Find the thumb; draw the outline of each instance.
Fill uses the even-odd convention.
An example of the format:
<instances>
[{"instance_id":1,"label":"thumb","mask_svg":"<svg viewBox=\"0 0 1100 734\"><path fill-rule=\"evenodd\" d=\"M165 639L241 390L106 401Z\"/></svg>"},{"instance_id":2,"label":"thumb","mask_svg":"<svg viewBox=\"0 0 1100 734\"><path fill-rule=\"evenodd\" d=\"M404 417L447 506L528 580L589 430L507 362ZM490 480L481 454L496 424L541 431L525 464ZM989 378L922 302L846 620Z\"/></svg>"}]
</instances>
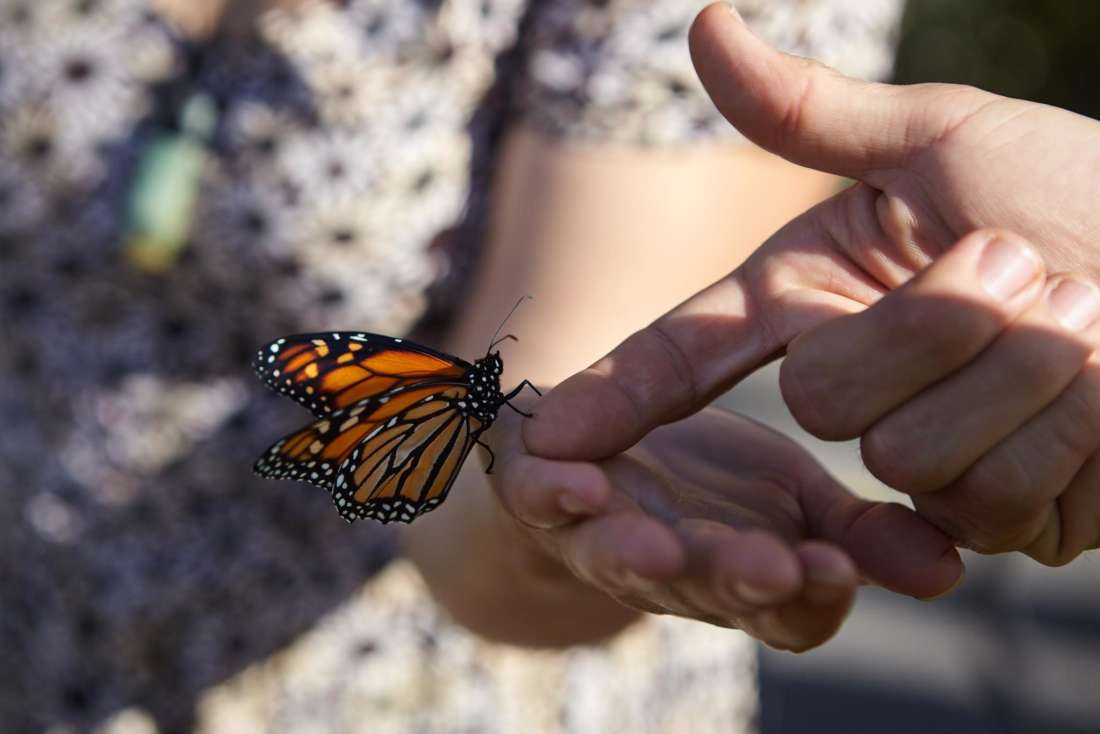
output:
<instances>
[{"instance_id":1,"label":"thumb","mask_svg":"<svg viewBox=\"0 0 1100 734\"><path fill-rule=\"evenodd\" d=\"M993 96L967 87L944 85L897 86L854 80L818 63L779 52L752 34L729 3L714 3L698 15L689 34L694 66L709 95L729 122L754 143L797 164L858 179L875 170L903 165L909 156L941 139L956 123L987 102ZM951 106L936 102L950 96Z\"/></svg>"}]
</instances>

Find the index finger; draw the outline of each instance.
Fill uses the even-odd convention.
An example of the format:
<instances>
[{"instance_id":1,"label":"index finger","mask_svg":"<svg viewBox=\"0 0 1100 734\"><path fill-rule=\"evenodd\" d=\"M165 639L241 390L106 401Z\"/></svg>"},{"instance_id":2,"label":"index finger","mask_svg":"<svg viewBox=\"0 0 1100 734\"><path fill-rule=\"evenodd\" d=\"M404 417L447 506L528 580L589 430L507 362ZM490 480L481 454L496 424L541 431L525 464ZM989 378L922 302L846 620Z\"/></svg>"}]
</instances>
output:
<instances>
[{"instance_id":1,"label":"index finger","mask_svg":"<svg viewBox=\"0 0 1100 734\"><path fill-rule=\"evenodd\" d=\"M607 478L597 466L586 462L559 462L532 456L525 448L517 414L501 414L487 435L496 462L490 484L502 506L520 523L537 529L547 529L566 525L580 518L600 514L607 508L611 492ZM533 401L520 399L512 402L530 409Z\"/></svg>"},{"instance_id":2,"label":"index finger","mask_svg":"<svg viewBox=\"0 0 1100 734\"><path fill-rule=\"evenodd\" d=\"M753 324L750 318L750 299L737 271L634 334L592 366L561 383L541 400L533 418L523 421L523 441L533 454L551 459L595 459L611 456L633 445L653 427L698 410L726 384L760 361L760 356L774 349L769 341Z\"/></svg>"},{"instance_id":3,"label":"index finger","mask_svg":"<svg viewBox=\"0 0 1100 734\"><path fill-rule=\"evenodd\" d=\"M533 418L523 421L523 439L530 453L550 459L597 459L612 456L632 446L653 428L695 413L746 375L780 355L789 339L810 325L841 312L848 313L857 305L845 296L807 286L782 289L782 293L755 292L748 285L753 266L746 264L628 338L594 365L564 381L541 400ZM798 230L811 220L803 218L784 229Z\"/></svg>"}]
</instances>

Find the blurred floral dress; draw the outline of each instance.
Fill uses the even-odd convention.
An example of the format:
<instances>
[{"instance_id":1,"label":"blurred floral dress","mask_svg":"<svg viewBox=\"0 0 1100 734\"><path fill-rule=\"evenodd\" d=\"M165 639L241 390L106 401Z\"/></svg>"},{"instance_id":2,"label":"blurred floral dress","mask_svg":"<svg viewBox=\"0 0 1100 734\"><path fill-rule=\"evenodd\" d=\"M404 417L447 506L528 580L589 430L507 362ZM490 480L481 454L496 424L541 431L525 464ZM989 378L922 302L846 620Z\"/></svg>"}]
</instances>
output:
<instances>
[{"instance_id":1,"label":"blurred floral dress","mask_svg":"<svg viewBox=\"0 0 1100 734\"><path fill-rule=\"evenodd\" d=\"M756 697L752 646L742 635L672 619L654 619L630 629L606 647L532 653L482 642L444 618L381 525L344 526L323 494L303 485L255 480L249 466L276 434L302 420L297 408L266 393L246 369L252 348L279 333L340 327L404 334L422 319L440 325L473 262L495 143L504 126L519 119L551 136L592 144L671 146L734 136L697 84L686 49L686 28L702 3L672 0L365 0L306 2L262 14L252 36L197 49L141 0L0 0L0 580L0 731L101 731L624 732L733 732L751 729ZM774 43L866 77L887 73L901 0L745 0L736 3L750 24ZM186 239L165 267L145 268L130 247L132 190L151 146L178 127L185 99L199 91L217 112L208 134Z\"/></svg>"}]
</instances>

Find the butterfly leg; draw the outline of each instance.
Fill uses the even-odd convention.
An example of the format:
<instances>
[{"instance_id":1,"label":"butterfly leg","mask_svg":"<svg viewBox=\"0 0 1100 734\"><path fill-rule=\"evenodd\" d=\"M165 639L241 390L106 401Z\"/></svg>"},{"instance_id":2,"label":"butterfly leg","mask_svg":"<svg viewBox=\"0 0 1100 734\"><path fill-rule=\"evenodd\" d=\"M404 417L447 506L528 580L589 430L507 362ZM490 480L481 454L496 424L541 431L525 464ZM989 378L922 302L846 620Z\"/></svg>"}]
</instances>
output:
<instances>
[{"instance_id":1,"label":"butterfly leg","mask_svg":"<svg viewBox=\"0 0 1100 734\"><path fill-rule=\"evenodd\" d=\"M520 389L525 386L530 388L533 391L540 397L543 395L541 391L528 380L523 380L518 387Z\"/></svg>"},{"instance_id":2,"label":"butterfly leg","mask_svg":"<svg viewBox=\"0 0 1100 734\"><path fill-rule=\"evenodd\" d=\"M515 412L526 418L531 418L535 415L529 412L518 409L509 402L505 402L505 405L511 409Z\"/></svg>"},{"instance_id":3,"label":"butterfly leg","mask_svg":"<svg viewBox=\"0 0 1100 734\"><path fill-rule=\"evenodd\" d=\"M533 417L533 414L519 409L511 404L510 400L517 396L525 387L528 387L541 397L542 393L531 383L525 379L514 389L504 396L503 403L514 411L527 418Z\"/></svg>"},{"instance_id":4,"label":"butterfly leg","mask_svg":"<svg viewBox=\"0 0 1100 734\"><path fill-rule=\"evenodd\" d=\"M510 401L514 398L526 387L528 387L541 397L542 393L531 383L527 380L525 380L503 397L503 403L514 411L527 418L533 417L533 414L519 409L512 405Z\"/></svg>"},{"instance_id":5,"label":"butterfly leg","mask_svg":"<svg viewBox=\"0 0 1100 734\"><path fill-rule=\"evenodd\" d=\"M490 447L479 438L476 440L476 444L480 445L488 452L490 457L490 461L489 465L486 469L486 474L491 474L493 467L495 463L495 457L494 453Z\"/></svg>"},{"instance_id":6,"label":"butterfly leg","mask_svg":"<svg viewBox=\"0 0 1100 734\"><path fill-rule=\"evenodd\" d=\"M508 402L519 394L525 387L529 388L542 398L542 393L530 381L525 379L511 391L504 396L504 402Z\"/></svg>"}]
</instances>

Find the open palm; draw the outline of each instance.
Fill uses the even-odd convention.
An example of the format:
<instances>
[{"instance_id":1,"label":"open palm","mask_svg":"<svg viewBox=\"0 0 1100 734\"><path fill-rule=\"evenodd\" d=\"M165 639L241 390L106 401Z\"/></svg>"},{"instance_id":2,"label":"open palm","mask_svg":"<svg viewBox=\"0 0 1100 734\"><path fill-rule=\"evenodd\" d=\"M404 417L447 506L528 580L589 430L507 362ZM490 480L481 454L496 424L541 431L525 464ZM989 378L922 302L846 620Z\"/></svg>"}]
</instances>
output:
<instances>
[{"instance_id":1,"label":"open palm","mask_svg":"<svg viewBox=\"0 0 1100 734\"><path fill-rule=\"evenodd\" d=\"M509 522L518 519L533 542L579 577L631 607L657 613L670 613L744 630L772 646L802 651L828 640L845 618L860 580L878 582L900 592L923 597L945 592L960 576L961 564L948 538L902 506L859 500L837 483L809 454L787 438L745 418L709 408L685 420L657 429L629 451L601 462L552 462L529 455L523 446L515 417L502 415L494 430L497 461L494 484ZM557 513L563 493L583 497L588 513L571 521Z\"/></svg>"}]
</instances>

